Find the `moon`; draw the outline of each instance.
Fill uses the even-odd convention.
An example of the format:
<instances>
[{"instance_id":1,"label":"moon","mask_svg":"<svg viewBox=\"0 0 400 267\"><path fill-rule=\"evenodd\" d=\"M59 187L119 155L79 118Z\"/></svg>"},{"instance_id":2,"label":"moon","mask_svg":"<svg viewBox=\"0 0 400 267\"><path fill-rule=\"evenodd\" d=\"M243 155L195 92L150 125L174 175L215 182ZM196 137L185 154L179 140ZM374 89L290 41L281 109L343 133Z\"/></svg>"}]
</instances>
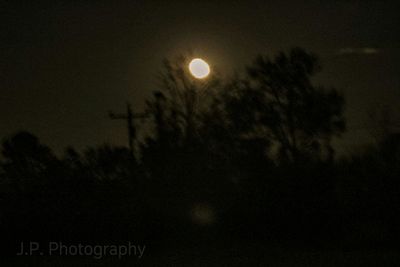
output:
<instances>
[{"instance_id":1,"label":"moon","mask_svg":"<svg viewBox=\"0 0 400 267\"><path fill-rule=\"evenodd\" d=\"M200 79L206 78L209 74L210 72L210 68L207 62L200 58L195 58L190 62L189 67L190 72L195 78Z\"/></svg>"}]
</instances>

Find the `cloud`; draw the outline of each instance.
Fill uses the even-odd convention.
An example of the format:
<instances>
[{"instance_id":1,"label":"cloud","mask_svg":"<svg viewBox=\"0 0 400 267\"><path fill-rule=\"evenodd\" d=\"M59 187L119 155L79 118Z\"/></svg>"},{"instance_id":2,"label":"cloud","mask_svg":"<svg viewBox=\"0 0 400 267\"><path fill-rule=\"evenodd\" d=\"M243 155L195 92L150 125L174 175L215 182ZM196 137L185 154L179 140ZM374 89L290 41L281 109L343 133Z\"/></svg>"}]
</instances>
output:
<instances>
[{"instance_id":1,"label":"cloud","mask_svg":"<svg viewBox=\"0 0 400 267\"><path fill-rule=\"evenodd\" d=\"M355 48L347 47L349 48L343 48L338 50L337 54L342 55L347 55L356 54L363 55L361 54L367 55L376 54L380 53L380 50L376 48L369 47Z\"/></svg>"}]
</instances>

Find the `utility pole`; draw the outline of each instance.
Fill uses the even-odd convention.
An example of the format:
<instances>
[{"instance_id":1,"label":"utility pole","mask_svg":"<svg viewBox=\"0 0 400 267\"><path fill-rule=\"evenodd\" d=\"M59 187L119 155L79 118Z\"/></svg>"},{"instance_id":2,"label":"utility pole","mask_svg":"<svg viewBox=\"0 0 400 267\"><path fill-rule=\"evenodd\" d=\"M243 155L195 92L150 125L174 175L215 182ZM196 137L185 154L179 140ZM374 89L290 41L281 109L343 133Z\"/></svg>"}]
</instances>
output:
<instances>
[{"instance_id":1,"label":"utility pole","mask_svg":"<svg viewBox=\"0 0 400 267\"><path fill-rule=\"evenodd\" d=\"M128 136L128 143L131 154L134 156L135 149L136 129L134 121L136 119L147 118L149 114L143 113L133 113L131 107L131 106L128 102L126 105L126 113L122 114L116 114L110 111L108 116L112 119L117 119L126 120L127 124Z\"/></svg>"}]
</instances>

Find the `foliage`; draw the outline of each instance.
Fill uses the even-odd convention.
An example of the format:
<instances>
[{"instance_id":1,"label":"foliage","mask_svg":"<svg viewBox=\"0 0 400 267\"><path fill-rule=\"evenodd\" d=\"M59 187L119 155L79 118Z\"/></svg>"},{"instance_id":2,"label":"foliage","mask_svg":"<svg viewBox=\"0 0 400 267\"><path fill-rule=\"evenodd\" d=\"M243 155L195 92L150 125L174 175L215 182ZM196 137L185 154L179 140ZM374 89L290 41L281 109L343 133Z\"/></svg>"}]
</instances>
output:
<instances>
[{"instance_id":1,"label":"foliage","mask_svg":"<svg viewBox=\"0 0 400 267\"><path fill-rule=\"evenodd\" d=\"M287 54L281 53L272 59L265 56L260 56L247 69L248 77L243 81L238 81L234 91L227 100L227 111L236 128L240 129L243 134L263 136L273 142L279 153L285 160L298 161L313 156L319 158L318 153L324 147L329 153L333 152L330 142L332 137L343 132L345 128L343 113L344 101L343 96L334 89L326 90L322 87L317 87L312 84L311 78L320 68L316 57L296 47ZM327 157L332 158L333 154Z\"/></svg>"},{"instance_id":2,"label":"foliage","mask_svg":"<svg viewBox=\"0 0 400 267\"><path fill-rule=\"evenodd\" d=\"M299 49L294 49L288 55L281 53L276 58L260 57L249 67L245 78L222 83L217 77L199 81L187 75L184 57L172 62L166 61L159 89L148 102L148 111L152 119L152 130L142 143L140 160L136 160L126 148L105 145L89 148L81 152L68 148L62 156L57 156L32 133L20 132L5 139L2 145L3 158L0 162L0 230L5 243L17 240L68 240L75 241L124 240L133 238L139 241L157 242L178 236L197 241L206 236L221 238L226 241L231 239L268 242L301 242L307 244L334 246L343 242L362 245L393 241L400 236L397 226L400 221L394 215L400 210L399 201L399 137L395 134L390 135L375 147L340 161L331 158L327 163L321 155L321 146L329 148L331 139L344 131L343 98L335 89L328 90L312 85L311 78L319 69L316 57Z\"/></svg>"}]
</instances>

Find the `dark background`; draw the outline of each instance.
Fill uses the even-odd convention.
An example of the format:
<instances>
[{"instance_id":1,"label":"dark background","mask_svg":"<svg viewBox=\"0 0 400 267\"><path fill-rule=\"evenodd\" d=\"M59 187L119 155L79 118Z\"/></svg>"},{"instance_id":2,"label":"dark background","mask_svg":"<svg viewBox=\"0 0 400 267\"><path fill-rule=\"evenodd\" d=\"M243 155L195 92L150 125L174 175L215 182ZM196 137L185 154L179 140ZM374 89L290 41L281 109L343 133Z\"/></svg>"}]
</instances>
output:
<instances>
[{"instance_id":1,"label":"dark background","mask_svg":"<svg viewBox=\"0 0 400 267\"><path fill-rule=\"evenodd\" d=\"M11 256L8 265L69 266L89 265L106 266L138 264L137 258L95 260L90 257L14 257L21 241L103 244L119 244L129 240L147 247L141 266L366 266L392 266L399 261L400 167L399 101L400 25L398 1L71 1L0 1L0 254ZM135 112L149 111L145 125L135 121L139 134L137 139L131 126L132 146L128 148L126 122L111 120L107 111L126 112L126 102L130 102ZM186 63L193 57L200 57L208 62L214 75L199 81L189 75ZM324 68L313 77L318 64L313 54L317 55ZM232 79L236 72L243 76L243 80Z\"/></svg>"}]
</instances>

